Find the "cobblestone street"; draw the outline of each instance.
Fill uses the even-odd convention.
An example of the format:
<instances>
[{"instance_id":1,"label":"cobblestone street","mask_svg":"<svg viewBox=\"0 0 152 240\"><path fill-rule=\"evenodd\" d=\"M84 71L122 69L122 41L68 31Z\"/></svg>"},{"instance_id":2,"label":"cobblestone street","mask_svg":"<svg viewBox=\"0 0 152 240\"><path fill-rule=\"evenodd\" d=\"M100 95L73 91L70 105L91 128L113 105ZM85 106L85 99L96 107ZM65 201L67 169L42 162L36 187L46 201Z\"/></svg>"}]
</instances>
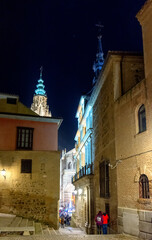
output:
<instances>
[{"instance_id":1,"label":"cobblestone street","mask_svg":"<svg viewBox=\"0 0 152 240\"><path fill-rule=\"evenodd\" d=\"M60 229L56 231L54 230L44 231L43 235L39 235L21 236L1 236L0 239L3 240L64 240L68 239L81 240L81 239L88 240L114 240L121 240L119 239L128 240L139 240L139 238L127 235L111 235L113 234L107 235L87 235L80 229L78 228L67 227L63 228L60 228Z\"/></svg>"}]
</instances>

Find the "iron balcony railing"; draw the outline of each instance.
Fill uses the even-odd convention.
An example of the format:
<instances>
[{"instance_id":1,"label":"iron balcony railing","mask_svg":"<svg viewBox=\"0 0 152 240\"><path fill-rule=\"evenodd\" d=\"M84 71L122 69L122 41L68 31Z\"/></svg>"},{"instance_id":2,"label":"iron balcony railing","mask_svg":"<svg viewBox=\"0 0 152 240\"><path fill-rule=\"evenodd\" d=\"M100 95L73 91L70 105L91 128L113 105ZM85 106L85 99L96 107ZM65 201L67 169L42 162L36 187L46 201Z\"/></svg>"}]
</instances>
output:
<instances>
[{"instance_id":1,"label":"iron balcony railing","mask_svg":"<svg viewBox=\"0 0 152 240\"><path fill-rule=\"evenodd\" d=\"M94 164L92 163L90 164L88 164L83 167L79 170L80 171L76 173L72 178L72 183L73 183L79 179L87 175L95 174L94 173Z\"/></svg>"}]
</instances>

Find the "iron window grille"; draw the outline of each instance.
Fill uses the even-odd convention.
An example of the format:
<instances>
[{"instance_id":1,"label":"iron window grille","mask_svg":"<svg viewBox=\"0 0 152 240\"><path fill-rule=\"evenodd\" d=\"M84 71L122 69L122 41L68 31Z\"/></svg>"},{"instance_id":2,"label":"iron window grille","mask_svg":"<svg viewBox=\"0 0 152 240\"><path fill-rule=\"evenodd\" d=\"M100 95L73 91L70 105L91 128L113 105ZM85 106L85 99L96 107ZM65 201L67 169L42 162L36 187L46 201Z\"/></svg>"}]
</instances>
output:
<instances>
[{"instance_id":1,"label":"iron window grille","mask_svg":"<svg viewBox=\"0 0 152 240\"><path fill-rule=\"evenodd\" d=\"M110 196L109 191L109 165L107 164L110 164L106 161L102 161L104 162L100 163L99 167L100 175L99 173L100 179L100 197L108 198Z\"/></svg>"},{"instance_id":2,"label":"iron window grille","mask_svg":"<svg viewBox=\"0 0 152 240\"><path fill-rule=\"evenodd\" d=\"M30 159L22 159L21 162L21 173L32 173L32 160Z\"/></svg>"},{"instance_id":3,"label":"iron window grille","mask_svg":"<svg viewBox=\"0 0 152 240\"><path fill-rule=\"evenodd\" d=\"M143 105L139 108L138 113L138 117L139 129L139 133L146 131L146 117L145 106Z\"/></svg>"},{"instance_id":4,"label":"iron window grille","mask_svg":"<svg viewBox=\"0 0 152 240\"><path fill-rule=\"evenodd\" d=\"M149 182L148 177L144 174L143 173L140 177L139 182L139 194L140 198L142 198L146 199L150 198L149 187Z\"/></svg>"},{"instance_id":5,"label":"iron window grille","mask_svg":"<svg viewBox=\"0 0 152 240\"><path fill-rule=\"evenodd\" d=\"M33 144L33 130L34 130L33 128L21 127L17 127L17 149L32 150Z\"/></svg>"}]
</instances>

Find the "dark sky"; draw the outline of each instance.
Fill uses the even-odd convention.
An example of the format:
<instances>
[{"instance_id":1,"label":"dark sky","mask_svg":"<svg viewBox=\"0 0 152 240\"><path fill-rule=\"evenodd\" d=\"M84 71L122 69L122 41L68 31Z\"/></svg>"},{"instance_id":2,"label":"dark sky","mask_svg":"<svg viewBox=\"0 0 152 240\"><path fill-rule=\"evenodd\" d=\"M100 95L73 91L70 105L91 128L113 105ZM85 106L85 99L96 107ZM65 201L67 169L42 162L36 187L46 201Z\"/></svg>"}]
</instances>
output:
<instances>
[{"instance_id":1,"label":"dark sky","mask_svg":"<svg viewBox=\"0 0 152 240\"><path fill-rule=\"evenodd\" d=\"M95 59L97 48L97 31L95 24L100 22L105 26L102 30L102 43L105 58L108 50L142 51L142 39L141 28L135 16L146 0L53 0L0 0L0 54L1 58L0 71L0 92L19 95L21 102L30 107L33 100L33 96L39 76L39 68L43 64L43 78L48 98L48 103L53 116L60 117L64 119L59 131L59 149L66 148L69 150L74 147L74 138L77 128L77 122L75 116L79 101L81 95L91 90L92 86L93 73L92 66Z\"/></svg>"}]
</instances>

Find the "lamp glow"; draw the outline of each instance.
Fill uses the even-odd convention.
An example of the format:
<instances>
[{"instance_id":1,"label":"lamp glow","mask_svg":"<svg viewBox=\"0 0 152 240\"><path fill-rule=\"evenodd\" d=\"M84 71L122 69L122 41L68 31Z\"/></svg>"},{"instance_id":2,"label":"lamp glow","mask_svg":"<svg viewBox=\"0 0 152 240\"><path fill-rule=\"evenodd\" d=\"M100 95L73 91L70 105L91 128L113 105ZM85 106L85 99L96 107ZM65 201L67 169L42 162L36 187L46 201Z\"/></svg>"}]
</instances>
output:
<instances>
[{"instance_id":1,"label":"lamp glow","mask_svg":"<svg viewBox=\"0 0 152 240\"><path fill-rule=\"evenodd\" d=\"M80 189L82 188L78 189L78 194L81 195L82 193L82 189Z\"/></svg>"},{"instance_id":2,"label":"lamp glow","mask_svg":"<svg viewBox=\"0 0 152 240\"><path fill-rule=\"evenodd\" d=\"M1 171L2 176L5 178L6 178L6 171L7 170L3 169Z\"/></svg>"},{"instance_id":3,"label":"lamp glow","mask_svg":"<svg viewBox=\"0 0 152 240\"><path fill-rule=\"evenodd\" d=\"M74 194L77 195L77 190L74 190Z\"/></svg>"}]
</instances>

